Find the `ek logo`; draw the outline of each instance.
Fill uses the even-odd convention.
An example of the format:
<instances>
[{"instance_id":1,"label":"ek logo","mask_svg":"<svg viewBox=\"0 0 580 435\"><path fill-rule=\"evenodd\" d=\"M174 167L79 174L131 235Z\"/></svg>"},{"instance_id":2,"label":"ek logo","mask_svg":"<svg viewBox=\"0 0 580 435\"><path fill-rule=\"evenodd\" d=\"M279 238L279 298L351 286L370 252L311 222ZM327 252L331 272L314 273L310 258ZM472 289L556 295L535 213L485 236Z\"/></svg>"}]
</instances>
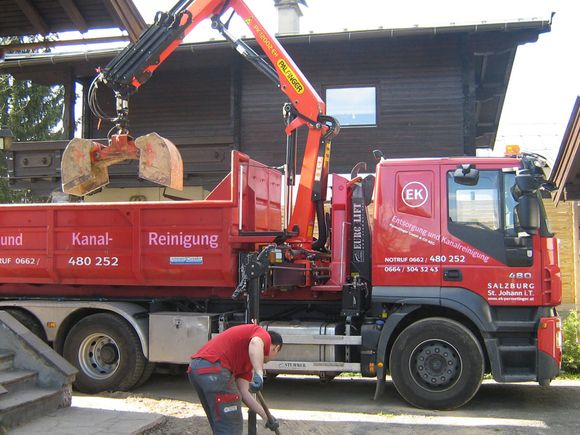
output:
<instances>
[{"instance_id":1,"label":"ek logo","mask_svg":"<svg viewBox=\"0 0 580 435\"><path fill-rule=\"evenodd\" d=\"M423 183L414 181L408 183L403 187L401 195L403 201L408 207L413 208L417 208L423 206L427 201L429 194L427 187Z\"/></svg>"}]
</instances>

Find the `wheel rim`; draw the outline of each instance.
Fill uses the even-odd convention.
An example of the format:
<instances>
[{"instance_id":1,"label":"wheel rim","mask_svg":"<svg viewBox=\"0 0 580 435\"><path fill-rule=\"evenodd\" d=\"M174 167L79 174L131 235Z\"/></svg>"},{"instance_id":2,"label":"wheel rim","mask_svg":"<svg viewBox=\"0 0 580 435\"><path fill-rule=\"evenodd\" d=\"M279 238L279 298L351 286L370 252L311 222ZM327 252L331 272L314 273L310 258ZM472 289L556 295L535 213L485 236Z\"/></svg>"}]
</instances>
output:
<instances>
[{"instance_id":1,"label":"wheel rim","mask_svg":"<svg viewBox=\"0 0 580 435\"><path fill-rule=\"evenodd\" d=\"M105 334L100 333L96 333L88 336L82 341L79 350L79 361L82 371L90 377L94 379L100 380L108 378L116 372L120 363L120 358L119 347L113 338Z\"/></svg>"},{"instance_id":2,"label":"wheel rim","mask_svg":"<svg viewBox=\"0 0 580 435\"><path fill-rule=\"evenodd\" d=\"M461 356L455 347L445 340L435 339L422 342L414 349L409 360L409 369L412 377L416 384L427 391L434 392L440 392L445 391L451 388L457 383L461 376L462 368L462 363Z\"/></svg>"}]
</instances>

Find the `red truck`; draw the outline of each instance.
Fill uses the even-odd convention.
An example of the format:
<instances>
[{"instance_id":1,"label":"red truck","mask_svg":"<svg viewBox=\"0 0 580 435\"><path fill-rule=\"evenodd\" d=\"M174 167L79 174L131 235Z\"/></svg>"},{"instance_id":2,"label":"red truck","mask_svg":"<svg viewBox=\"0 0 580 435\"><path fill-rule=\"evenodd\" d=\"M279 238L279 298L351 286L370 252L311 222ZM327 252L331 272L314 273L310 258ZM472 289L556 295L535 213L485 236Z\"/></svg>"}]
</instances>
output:
<instances>
[{"instance_id":1,"label":"red truck","mask_svg":"<svg viewBox=\"0 0 580 435\"><path fill-rule=\"evenodd\" d=\"M542 157L530 154L501 158L384 159L378 152L375 174L360 177L361 165L356 165L350 177L332 174L330 207L325 208L331 138L339 132L338 122L326 115L324 103L274 37L270 36L242 0L180 1L168 14L159 14L154 25L99 73L97 80L113 88L118 102L114 131L107 146L75 139L67 150L70 166L78 158L76 172L63 162L63 190L83 194L106 182L106 167L124 158L139 158L144 172L171 186L175 179L160 177L156 160L144 161L152 152L171 169L176 162L171 142L154 135L134 140L127 132L128 100L196 24L206 16L242 55L273 80L290 99L284 108L288 139L285 175L234 150L229 173L204 201L76 204L6 205L0 207L0 308L6 309L79 368L75 388L84 392L132 388L145 382L157 363L188 363L188 356L215 334L233 325L255 320L283 334L285 345L278 361L268 362L267 373L309 373L329 379L346 370L377 379L375 397L381 393L388 372L401 396L414 406L447 410L463 405L475 395L486 372L499 382L536 381L545 386L558 375L561 358L561 331L556 309L562 299L557 242L549 228L539 192L547 186ZM230 7L247 23L270 63L242 41L232 37L220 18ZM296 176L296 129L308 129L296 202L289 201Z\"/></svg>"}]
</instances>

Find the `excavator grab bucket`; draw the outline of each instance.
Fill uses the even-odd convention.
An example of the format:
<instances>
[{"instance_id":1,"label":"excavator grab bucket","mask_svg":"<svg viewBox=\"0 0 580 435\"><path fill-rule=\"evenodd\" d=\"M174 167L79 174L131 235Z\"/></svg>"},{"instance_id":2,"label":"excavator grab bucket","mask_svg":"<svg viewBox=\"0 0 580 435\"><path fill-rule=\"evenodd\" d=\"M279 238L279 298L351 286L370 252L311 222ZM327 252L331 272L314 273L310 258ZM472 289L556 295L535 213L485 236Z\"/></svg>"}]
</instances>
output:
<instances>
[{"instance_id":1,"label":"excavator grab bucket","mask_svg":"<svg viewBox=\"0 0 580 435\"><path fill-rule=\"evenodd\" d=\"M108 171L106 166L93 164L92 157L95 150L101 149L102 145L88 139L74 138L68 144L63 153L61 164L61 175L63 192L71 195L82 196L92 192L109 183Z\"/></svg>"},{"instance_id":2,"label":"excavator grab bucket","mask_svg":"<svg viewBox=\"0 0 580 435\"><path fill-rule=\"evenodd\" d=\"M139 150L139 177L158 184L164 185L173 189L179 190L183 190L183 165L182 158L176 146L170 141L162 137L156 133L151 133L144 136L138 137L135 141L136 146Z\"/></svg>"},{"instance_id":3,"label":"excavator grab bucket","mask_svg":"<svg viewBox=\"0 0 580 435\"><path fill-rule=\"evenodd\" d=\"M84 196L104 186L109 183L108 166L128 159L139 160L139 176L149 181L179 190L183 190L183 165L180 153L173 143L155 133L151 133L134 140L126 134L112 135L108 145L103 145L88 139L76 138L70 141L64 151L61 164L62 188L65 193L78 196Z\"/></svg>"}]
</instances>

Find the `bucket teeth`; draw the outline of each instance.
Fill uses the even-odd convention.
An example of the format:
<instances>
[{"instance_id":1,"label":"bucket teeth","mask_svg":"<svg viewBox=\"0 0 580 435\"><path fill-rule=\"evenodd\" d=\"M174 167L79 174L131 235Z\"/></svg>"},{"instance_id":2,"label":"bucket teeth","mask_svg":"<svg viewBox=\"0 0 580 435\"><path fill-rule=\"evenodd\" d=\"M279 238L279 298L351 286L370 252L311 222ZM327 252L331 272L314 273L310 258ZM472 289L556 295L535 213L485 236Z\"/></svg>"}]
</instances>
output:
<instances>
[{"instance_id":1,"label":"bucket teeth","mask_svg":"<svg viewBox=\"0 0 580 435\"><path fill-rule=\"evenodd\" d=\"M178 190L183 190L183 164L181 156L176 146L170 141L153 132L134 140L126 135L116 135L112 136L108 146L102 145L87 139L76 138L70 141L63 153L61 165L62 187L64 192L71 195L84 196L104 186L109 183L108 166L129 159L139 159L139 176L149 181Z\"/></svg>"}]
</instances>

